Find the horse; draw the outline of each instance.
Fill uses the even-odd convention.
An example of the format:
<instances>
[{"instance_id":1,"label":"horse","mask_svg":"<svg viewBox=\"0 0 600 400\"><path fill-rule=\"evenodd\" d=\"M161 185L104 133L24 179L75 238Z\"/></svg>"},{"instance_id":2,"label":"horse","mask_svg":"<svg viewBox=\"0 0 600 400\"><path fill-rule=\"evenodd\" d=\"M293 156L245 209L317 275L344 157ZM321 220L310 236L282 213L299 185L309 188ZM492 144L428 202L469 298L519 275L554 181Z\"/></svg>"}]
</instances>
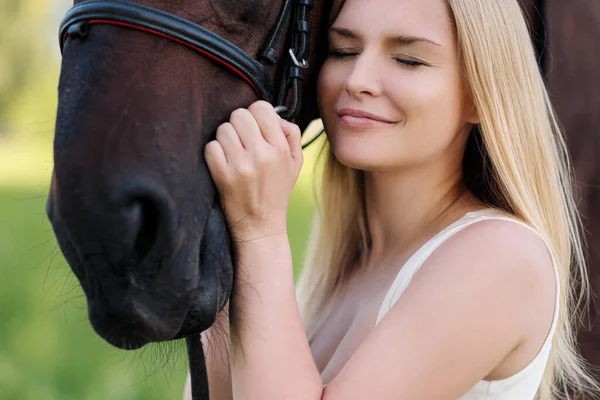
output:
<instances>
[{"instance_id":1,"label":"horse","mask_svg":"<svg viewBox=\"0 0 600 400\"><path fill-rule=\"evenodd\" d=\"M588 276L593 294L600 293L600 167L597 158L600 153L600 141L597 136L600 131L600 80L597 75L600 70L600 56L594 50L600 37L600 3L589 0L574 0L567 2L559 0L520 0L530 23L531 35L538 50L538 59L557 115L567 139L568 150L574 167L577 187L579 194L579 210L582 216L588 252ZM598 368L600 364L600 328L598 316L598 307L592 303L587 316L579 328L578 343L583 356L593 368L592 372L600 379Z\"/></svg>"},{"instance_id":2,"label":"horse","mask_svg":"<svg viewBox=\"0 0 600 400\"><path fill-rule=\"evenodd\" d=\"M273 103L283 118L292 119L302 128L317 117L315 75L327 52L323 44L335 0L231 0L220 2L201 0L75 0L60 26L59 41L63 56L58 89L59 98L54 143L54 165L46 209L61 250L81 285L87 300L89 320L95 332L113 346L133 350L150 343L187 338L194 400L208 399L209 391L200 333L211 326L231 295L235 271L231 240L217 194L202 154L205 144L214 138L217 126L227 120L232 111L260 99Z\"/></svg>"},{"instance_id":3,"label":"horse","mask_svg":"<svg viewBox=\"0 0 600 400\"><path fill-rule=\"evenodd\" d=\"M200 333L212 325L231 294L234 272L231 242L212 180L202 157L204 145L213 138L216 127L226 120L231 111L261 98L287 106L282 116L295 120L302 129L317 116L315 91L316 71L325 58L326 27L342 4L335 0L298 1L232 0L226 2L157 0L116 1L75 0L75 13L68 14L59 38L63 48L54 150L55 162L46 209L60 247L87 296L89 318L94 330L110 344L125 349L137 349L147 343L187 338L194 400L209 398ZM565 128L579 181L585 183L581 207L590 239L600 230L600 210L595 204L597 175L590 140L600 121L594 113L600 91L592 73L600 67L599 59L576 42L598 37L599 7L589 0L574 0L568 5L558 0L520 0L531 27L531 32L558 116ZM600 329L592 329L581 341L585 355L598 366L600 354L594 342ZM590 278L598 290L599 250L591 246ZM298 38L311 26L308 58L297 57L302 51ZM296 93L288 94L288 88L281 86L279 93L268 82L284 82L296 85ZM286 54L290 42L297 42L297 53ZM297 76L304 71L302 84ZM294 14L295 28L289 21Z\"/></svg>"}]
</instances>

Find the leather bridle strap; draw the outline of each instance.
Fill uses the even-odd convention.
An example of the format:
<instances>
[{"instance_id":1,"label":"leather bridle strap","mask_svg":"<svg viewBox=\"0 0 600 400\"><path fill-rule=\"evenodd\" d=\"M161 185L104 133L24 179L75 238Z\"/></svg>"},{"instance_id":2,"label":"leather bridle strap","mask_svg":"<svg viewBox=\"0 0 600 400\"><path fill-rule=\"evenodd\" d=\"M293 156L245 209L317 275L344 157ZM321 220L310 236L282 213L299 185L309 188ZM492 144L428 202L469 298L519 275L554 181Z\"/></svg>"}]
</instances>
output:
<instances>
[{"instance_id":1,"label":"leather bridle strap","mask_svg":"<svg viewBox=\"0 0 600 400\"><path fill-rule=\"evenodd\" d=\"M250 56L240 48L207 29L199 25L177 16L158 9L131 2L97 1L92 0L76 5L66 14L60 27L60 44L61 52L68 37L77 37L82 38L88 35L88 25L97 24L109 24L138 30L163 37L176 42L192 49L220 64L230 70L248 83L254 90L259 98L273 103L276 99L276 95L272 81L265 66ZM282 27L279 23L274 33L276 41L282 36L281 31ZM283 11L279 19L289 19ZM289 6L284 11L291 10Z\"/></svg>"},{"instance_id":2,"label":"leather bridle strap","mask_svg":"<svg viewBox=\"0 0 600 400\"><path fill-rule=\"evenodd\" d=\"M310 26L308 14L313 7L313 0L284 0L282 9L265 45L256 60L239 47L202 26L165 11L136 3L127 1L87 0L70 8L60 25L59 39L61 54L68 38L85 39L89 34L89 26L96 24L112 25L140 31L162 37L192 49L231 71L250 85L260 99L270 102L282 118L293 119L298 115L302 102L302 93L303 69L308 68ZM275 88L267 67L273 65L278 61L284 62L279 88ZM284 60L280 60L279 48L281 40L286 40ZM314 139L303 145L303 149L315 140ZM289 107L287 105L288 95L291 100Z\"/></svg>"}]
</instances>

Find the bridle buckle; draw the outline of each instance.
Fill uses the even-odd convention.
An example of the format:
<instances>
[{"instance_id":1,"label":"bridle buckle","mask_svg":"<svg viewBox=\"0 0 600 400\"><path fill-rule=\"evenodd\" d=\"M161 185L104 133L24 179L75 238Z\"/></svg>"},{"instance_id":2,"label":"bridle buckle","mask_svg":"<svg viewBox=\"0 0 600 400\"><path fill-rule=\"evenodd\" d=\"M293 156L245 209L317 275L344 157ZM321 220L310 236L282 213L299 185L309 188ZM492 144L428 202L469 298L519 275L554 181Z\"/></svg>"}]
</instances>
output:
<instances>
[{"instance_id":1,"label":"bridle buckle","mask_svg":"<svg viewBox=\"0 0 600 400\"><path fill-rule=\"evenodd\" d=\"M300 61L299 62L292 48L290 48L289 51L290 56L295 66L299 68L306 69L309 67L309 64L307 60L303 59Z\"/></svg>"}]
</instances>

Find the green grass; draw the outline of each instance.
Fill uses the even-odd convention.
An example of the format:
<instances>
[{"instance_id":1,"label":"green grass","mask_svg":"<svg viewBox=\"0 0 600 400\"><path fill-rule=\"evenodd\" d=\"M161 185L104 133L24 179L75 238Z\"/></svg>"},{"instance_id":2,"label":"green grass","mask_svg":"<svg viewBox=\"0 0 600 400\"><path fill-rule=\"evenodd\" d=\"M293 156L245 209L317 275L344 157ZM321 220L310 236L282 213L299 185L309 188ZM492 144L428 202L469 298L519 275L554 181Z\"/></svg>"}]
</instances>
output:
<instances>
[{"instance_id":1,"label":"green grass","mask_svg":"<svg viewBox=\"0 0 600 400\"><path fill-rule=\"evenodd\" d=\"M139 399L149 400L181 399L187 364L183 341L160 345L153 345L147 350L128 352L111 347L94 333L87 319L86 303L78 284L59 251L44 211L46 196L46 189L9 188L0 186L0 400L94 400L98 399L125 400ZM304 246L313 210L311 199L299 185L291 200L289 221L290 235L296 268L301 265Z\"/></svg>"},{"instance_id":2,"label":"green grass","mask_svg":"<svg viewBox=\"0 0 600 400\"><path fill-rule=\"evenodd\" d=\"M45 191L3 188L0 192L0 319L2 325L0 332L0 399L38 400L103 399L177 399L181 397L186 365L182 344L171 345L173 356L164 356L167 346L150 348L143 353L125 352L111 347L93 332L87 320L85 299L74 277L59 252L44 213ZM167 357L171 361L165 368L162 364Z\"/></svg>"}]
</instances>

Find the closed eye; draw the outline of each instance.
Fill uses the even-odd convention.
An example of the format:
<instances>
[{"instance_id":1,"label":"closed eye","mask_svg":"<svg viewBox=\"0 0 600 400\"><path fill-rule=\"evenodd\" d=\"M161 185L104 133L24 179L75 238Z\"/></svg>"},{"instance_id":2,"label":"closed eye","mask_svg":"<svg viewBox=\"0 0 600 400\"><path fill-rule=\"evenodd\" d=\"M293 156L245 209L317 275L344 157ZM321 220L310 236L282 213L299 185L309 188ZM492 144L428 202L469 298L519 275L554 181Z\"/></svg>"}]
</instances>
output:
<instances>
[{"instance_id":1,"label":"closed eye","mask_svg":"<svg viewBox=\"0 0 600 400\"><path fill-rule=\"evenodd\" d=\"M332 49L334 50L329 51L329 57L339 59L354 57L360 53L353 51L336 49ZM396 62L407 67L416 68L427 65L420 61L414 59L402 58L393 58Z\"/></svg>"},{"instance_id":2,"label":"closed eye","mask_svg":"<svg viewBox=\"0 0 600 400\"><path fill-rule=\"evenodd\" d=\"M410 59L396 58L395 60L400 64L413 68L417 68L423 66L427 65L426 64L422 62Z\"/></svg>"}]
</instances>

